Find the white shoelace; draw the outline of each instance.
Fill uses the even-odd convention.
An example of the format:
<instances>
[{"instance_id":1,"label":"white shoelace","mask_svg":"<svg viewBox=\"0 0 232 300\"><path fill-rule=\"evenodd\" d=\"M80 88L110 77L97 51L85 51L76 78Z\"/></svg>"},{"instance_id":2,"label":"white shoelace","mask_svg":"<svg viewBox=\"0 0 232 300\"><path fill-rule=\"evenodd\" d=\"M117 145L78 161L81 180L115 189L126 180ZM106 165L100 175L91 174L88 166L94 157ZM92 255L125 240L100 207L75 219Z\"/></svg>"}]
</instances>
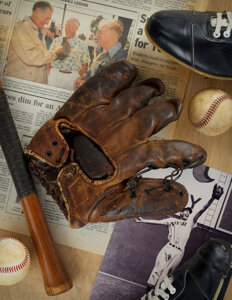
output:
<instances>
[{"instance_id":1,"label":"white shoelace","mask_svg":"<svg viewBox=\"0 0 232 300\"><path fill-rule=\"evenodd\" d=\"M215 38L219 38L221 35L221 28L223 27L227 27L225 31L224 30L223 35L225 38L229 38L231 34L232 26L232 12L226 12L226 17L223 16L224 13L220 12L219 11L216 15L216 18L212 18L210 21L212 27L216 27L214 32L213 35Z\"/></svg>"},{"instance_id":2,"label":"white shoelace","mask_svg":"<svg viewBox=\"0 0 232 300\"><path fill-rule=\"evenodd\" d=\"M168 291L171 295L175 294L176 290L172 284L172 276L171 278L167 277L166 276L164 280L161 284L159 289L159 287L156 287L150 291L141 298L141 300L168 300L169 298L169 296L164 290L168 289Z\"/></svg>"}]
</instances>

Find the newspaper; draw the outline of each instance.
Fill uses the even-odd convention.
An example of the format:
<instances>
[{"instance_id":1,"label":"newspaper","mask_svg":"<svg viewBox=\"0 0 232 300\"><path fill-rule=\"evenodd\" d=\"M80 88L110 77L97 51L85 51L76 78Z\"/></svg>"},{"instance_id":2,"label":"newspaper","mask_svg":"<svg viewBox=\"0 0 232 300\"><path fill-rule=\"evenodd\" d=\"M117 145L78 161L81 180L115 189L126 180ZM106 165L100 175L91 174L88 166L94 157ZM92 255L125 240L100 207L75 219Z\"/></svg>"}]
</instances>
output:
<instances>
[{"instance_id":1,"label":"newspaper","mask_svg":"<svg viewBox=\"0 0 232 300\"><path fill-rule=\"evenodd\" d=\"M162 9L194 9L197 4L196 0L169 0L165 1L157 0L99 0L91 1L81 0L77 1L73 0L59 1L49 1L54 8L50 24L43 26L48 28L53 20L59 36L65 36L65 24L71 18L79 19L80 25L76 34L86 45L90 49L93 45L95 55L92 59L96 59L96 42L92 40L91 22L99 17L120 19L124 24L124 49L127 53L127 59L136 65L139 71L138 81L150 77L157 77L163 80L166 87L165 93L159 100L175 97L183 98L189 72L185 68L170 60L150 43L144 33L145 24L151 14ZM24 78L24 69L20 72L19 65L12 69L18 71L17 75L10 75L6 71L11 60L10 43L13 30L17 22L32 15L32 8L36 1L28 0L16 0L12 1L2 0L0 4L0 72L4 88L23 148L27 146L32 137L43 124L54 115L73 92L72 88L60 88L61 80L49 85L49 70L47 62L44 67L48 75L48 83L42 83L35 80ZM35 183L38 191L41 204L55 240L58 243L100 254L104 254L115 223L101 224L90 224L80 229L70 229L66 220L54 201L35 179ZM25 219L8 169L2 153L0 151L0 228L25 234L29 234ZM172 134L175 125L170 125L156 137L168 137ZM201 10L206 7L208 1L201 1ZM91 61L88 61L86 72L91 66ZM68 74L63 74L63 79L67 78Z\"/></svg>"},{"instance_id":2,"label":"newspaper","mask_svg":"<svg viewBox=\"0 0 232 300\"><path fill-rule=\"evenodd\" d=\"M191 208L192 212L187 219L182 218L180 213L172 216L162 217L147 217L141 222L137 219L119 221L115 226L91 295L90 300L104 300L111 299L118 300L123 299L127 300L140 299L145 293L148 287L154 287L157 283L158 278L157 274L171 274L186 261L190 259L199 247L211 238L223 239L232 242L232 227L231 223L232 175L205 166L201 166L191 170L192 169L185 170L183 176L177 181L184 184L189 193L189 197L186 208ZM223 299L232 274L231 268L228 275L218 290L218 300ZM161 174L160 172L152 171L150 177L164 176L171 173L168 169ZM220 187L220 196L216 198L212 197L215 186L219 190ZM179 249L173 248L173 245Z\"/></svg>"}]
</instances>

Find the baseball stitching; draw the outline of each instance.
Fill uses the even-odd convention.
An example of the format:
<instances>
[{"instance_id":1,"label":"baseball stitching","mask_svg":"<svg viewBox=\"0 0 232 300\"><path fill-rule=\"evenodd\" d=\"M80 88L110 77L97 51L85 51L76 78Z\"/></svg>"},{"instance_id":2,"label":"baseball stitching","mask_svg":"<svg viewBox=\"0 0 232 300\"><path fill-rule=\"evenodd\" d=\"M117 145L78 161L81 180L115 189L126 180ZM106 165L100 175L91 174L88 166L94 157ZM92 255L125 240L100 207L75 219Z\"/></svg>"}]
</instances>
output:
<instances>
[{"instance_id":1,"label":"baseball stitching","mask_svg":"<svg viewBox=\"0 0 232 300\"><path fill-rule=\"evenodd\" d=\"M208 110L204 116L202 120L196 123L194 123L191 121L190 121L194 127L199 128L201 128L207 125L219 106L223 101L228 99L231 100L232 100L232 97L229 95L222 95L214 100L214 101L210 106Z\"/></svg>"},{"instance_id":2,"label":"baseball stitching","mask_svg":"<svg viewBox=\"0 0 232 300\"><path fill-rule=\"evenodd\" d=\"M29 253L27 249L24 244L20 241L14 238L0 238L0 243L3 240L9 239L19 242L23 247L25 251L25 257L23 261L19 264L11 267L0 267L0 273L11 273L16 272L24 268L26 265L29 259Z\"/></svg>"}]
</instances>

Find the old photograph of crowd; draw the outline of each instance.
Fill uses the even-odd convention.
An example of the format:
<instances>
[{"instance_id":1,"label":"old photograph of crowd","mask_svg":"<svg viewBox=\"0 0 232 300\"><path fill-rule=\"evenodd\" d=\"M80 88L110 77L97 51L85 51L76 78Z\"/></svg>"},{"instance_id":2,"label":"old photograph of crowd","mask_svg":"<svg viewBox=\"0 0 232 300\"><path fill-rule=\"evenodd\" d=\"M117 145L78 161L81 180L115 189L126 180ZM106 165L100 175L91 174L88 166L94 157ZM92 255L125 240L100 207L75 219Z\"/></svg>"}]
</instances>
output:
<instances>
[{"instance_id":1,"label":"old photograph of crowd","mask_svg":"<svg viewBox=\"0 0 232 300\"><path fill-rule=\"evenodd\" d=\"M117 61L126 59L129 47L128 37L134 20L112 14L95 12L90 10L80 13L78 9L67 4L52 4L47 1L21 1L18 11L15 24L11 38L5 65L4 74L9 76L52 86L58 86L65 89L75 90L88 79L110 64Z\"/></svg>"}]
</instances>

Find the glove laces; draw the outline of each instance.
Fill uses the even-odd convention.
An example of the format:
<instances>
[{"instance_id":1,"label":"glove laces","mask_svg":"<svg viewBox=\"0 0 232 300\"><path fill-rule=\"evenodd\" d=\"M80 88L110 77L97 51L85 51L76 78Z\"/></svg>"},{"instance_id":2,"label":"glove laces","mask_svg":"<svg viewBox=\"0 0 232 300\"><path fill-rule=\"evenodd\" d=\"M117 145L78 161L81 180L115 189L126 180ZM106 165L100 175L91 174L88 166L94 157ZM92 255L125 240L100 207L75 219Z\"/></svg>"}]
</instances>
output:
<instances>
[{"instance_id":1,"label":"glove laces","mask_svg":"<svg viewBox=\"0 0 232 300\"><path fill-rule=\"evenodd\" d=\"M171 277L166 276L162 282L161 281L160 288L155 286L155 288L151 290L140 299L143 300L167 300L171 297L169 296L172 295L176 293L176 289L175 288L172 284L173 279L172 275Z\"/></svg>"},{"instance_id":2,"label":"glove laces","mask_svg":"<svg viewBox=\"0 0 232 300\"><path fill-rule=\"evenodd\" d=\"M179 168L176 168L171 174L166 176L163 181L163 184L155 187L150 188L145 190L146 194L150 194L153 190L160 188L164 188L165 191L168 192L170 191L170 187L172 184L174 182L181 176L183 171L183 167ZM134 175L135 176L131 177L127 184L126 189L127 189L129 193L131 198L137 197L136 196L136 188L138 184L136 179L140 177L141 177L141 175L148 172L154 168L152 167L147 167L146 169L142 170Z\"/></svg>"},{"instance_id":3,"label":"glove laces","mask_svg":"<svg viewBox=\"0 0 232 300\"><path fill-rule=\"evenodd\" d=\"M223 12L219 12L216 14L216 18L212 18L210 21L211 26L216 28L213 34L214 38L218 38L222 35L221 34L222 27L226 27L226 29L223 33L224 38L228 38L231 36L232 24L232 12L228 12L222 13Z\"/></svg>"},{"instance_id":4,"label":"glove laces","mask_svg":"<svg viewBox=\"0 0 232 300\"><path fill-rule=\"evenodd\" d=\"M165 191L168 192L170 191L170 186L171 186L173 182L177 181L180 176L182 175L183 169L184 168L176 168L171 174L166 176L163 181L163 185L162 185L148 189L146 189L146 193L148 194L152 191L159 188L164 188Z\"/></svg>"}]
</instances>

